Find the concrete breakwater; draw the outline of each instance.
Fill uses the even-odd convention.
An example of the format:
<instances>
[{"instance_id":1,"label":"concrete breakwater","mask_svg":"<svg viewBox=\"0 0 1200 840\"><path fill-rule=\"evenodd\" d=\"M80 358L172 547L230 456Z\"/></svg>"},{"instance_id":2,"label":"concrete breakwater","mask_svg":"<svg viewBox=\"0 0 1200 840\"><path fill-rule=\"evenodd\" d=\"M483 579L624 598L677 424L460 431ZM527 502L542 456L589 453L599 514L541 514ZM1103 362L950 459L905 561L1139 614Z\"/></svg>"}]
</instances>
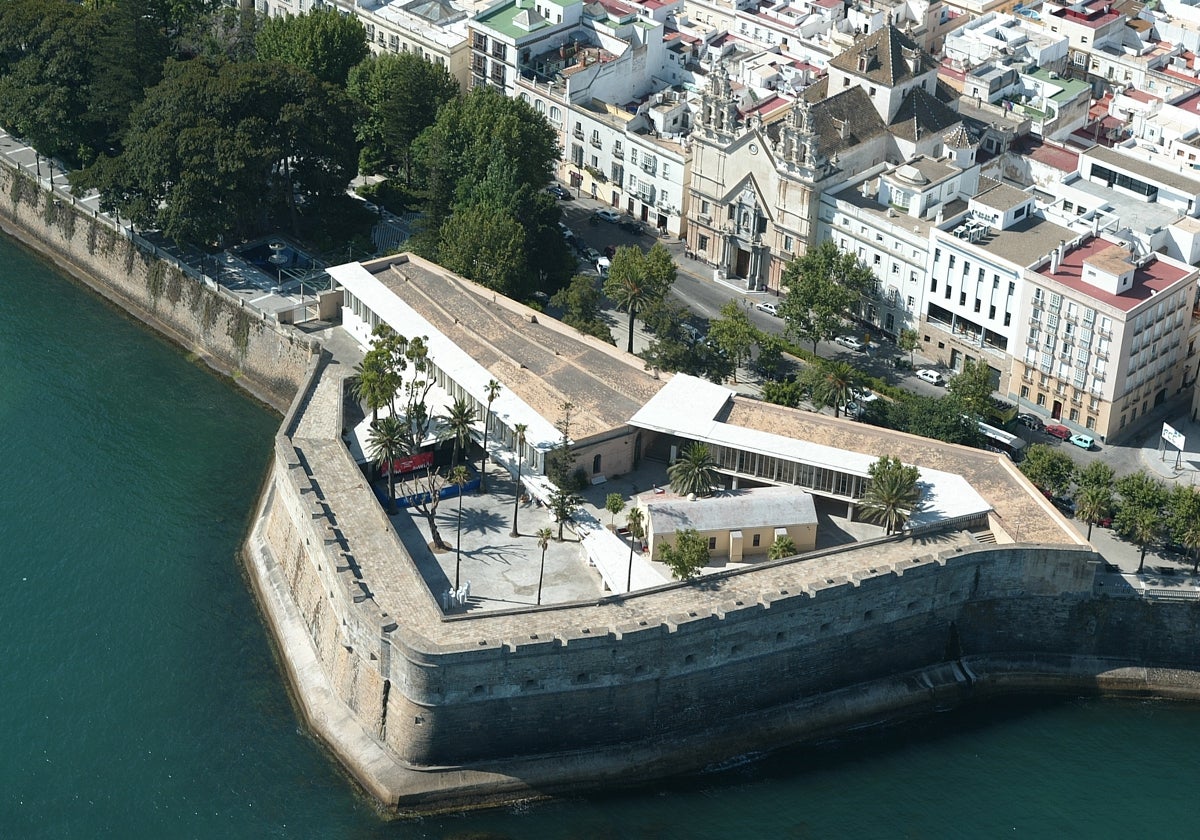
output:
<instances>
[{"instance_id":1,"label":"concrete breakwater","mask_svg":"<svg viewBox=\"0 0 1200 840\"><path fill-rule=\"evenodd\" d=\"M298 331L263 317L213 282L192 276L132 239L127 231L103 216L94 215L73 204L69 194L47 191L36 179L4 162L0 167L0 228L45 256L80 281L231 378L249 393L282 413L292 401L318 345Z\"/></svg>"},{"instance_id":2,"label":"concrete breakwater","mask_svg":"<svg viewBox=\"0 0 1200 840\"><path fill-rule=\"evenodd\" d=\"M345 369L322 358L286 416L246 552L253 579L280 638L304 715L364 786L389 807L404 812L425 812L498 803L603 784L625 785L712 766L740 754L1009 692L1095 692L1200 698L1199 657L1191 642L1200 626L1200 609L1189 603L1150 603L1130 593L1098 594L1099 557L1086 548L1049 545L977 545L956 534L896 539L866 548L860 574L824 578L819 560L805 560L636 593L537 609L444 617L340 441Z\"/></svg>"}]
</instances>

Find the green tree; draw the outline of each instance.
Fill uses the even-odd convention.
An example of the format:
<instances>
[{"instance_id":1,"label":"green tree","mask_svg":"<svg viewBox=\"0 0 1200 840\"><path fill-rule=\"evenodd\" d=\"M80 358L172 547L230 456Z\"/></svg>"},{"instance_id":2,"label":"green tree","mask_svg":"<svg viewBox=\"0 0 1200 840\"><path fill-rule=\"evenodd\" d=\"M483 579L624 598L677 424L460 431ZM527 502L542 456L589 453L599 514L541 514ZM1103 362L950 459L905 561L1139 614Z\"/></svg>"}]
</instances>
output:
<instances>
[{"instance_id":1,"label":"green tree","mask_svg":"<svg viewBox=\"0 0 1200 840\"><path fill-rule=\"evenodd\" d=\"M378 411L392 402L396 391L397 383L388 370L384 360L379 353L369 350L355 367L355 373L350 382L351 394L355 400L366 405L371 412L373 426L378 423Z\"/></svg>"},{"instance_id":2,"label":"green tree","mask_svg":"<svg viewBox=\"0 0 1200 840\"><path fill-rule=\"evenodd\" d=\"M439 261L448 269L509 297L521 297L528 289L529 266L527 260L526 228L507 209L480 203L462 206L442 225L437 253Z\"/></svg>"},{"instance_id":3,"label":"green tree","mask_svg":"<svg viewBox=\"0 0 1200 840\"><path fill-rule=\"evenodd\" d=\"M613 343L612 331L601 315L601 294L593 277L585 274L575 274L567 285L551 296L550 303L563 311L562 321L582 333L599 338L607 343Z\"/></svg>"},{"instance_id":4,"label":"green tree","mask_svg":"<svg viewBox=\"0 0 1200 840\"><path fill-rule=\"evenodd\" d=\"M888 535L902 528L904 524L919 507L921 494L919 468L911 465L905 465L897 458L885 455L869 466L869 483L862 500L863 516L869 520L883 524Z\"/></svg>"},{"instance_id":5,"label":"green tree","mask_svg":"<svg viewBox=\"0 0 1200 840\"><path fill-rule=\"evenodd\" d=\"M628 329L627 352L633 353L634 322L639 311L649 306L654 299L654 289L645 276L643 252L635 246L621 246L614 254L604 285L604 293L618 308L628 313Z\"/></svg>"},{"instance_id":6,"label":"green tree","mask_svg":"<svg viewBox=\"0 0 1200 840\"><path fill-rule=\"evenodd\" d=\"M1121 536L1134 542L1141 550L1138 573L1142 573L1146 551L1151 544L1160 537L1164 526L1163 511L1168 499L1168 492L1162 482L1152 477L1143 470L1121 477L1114 483L1121 502L1113 521L1113 528Z\"/></svg>"},{"instance_id":7,"label":"green tree","mask_svg":"<svg viewBox=\"0 0 1200 840\"><path fill-rule=\"evenodd\" d=\"M856 386L859 379L859 372L850 363L826 361L806 368L805 381L809 386L814 404L820 406L832 406L835 410L835 417L840 416L840 411L849 402L851 390Z\"/></svg>"},{"instance_id":8,"label":"green tree","mask_svg":"<svg viewBox=\"0 0 1200 840\"><path fill-rule=\"evenodd\" d=\"M518 523L518 509L521 496L523 491L521 478L527 430L527 424L518 423L513 426L516 439L518 462L518 470L514 490L514 503L512 527L510 537L515 538L519 536Z\"/></svg>"},{"instance_id":9,"label":"green tree","mask_svg":"<svg viewBox=\"0 0 1200 840\"><path fill-rule=\"evenodd\" d=\"M915 351L919 345L920 336L918 330L906 329L901 330L898 341L899 348L910 355L909 363L910 367L915 367Z\"/></svg>"},{"instance_id":10,"label":"green tree","mask_svg":"<svg viewBox=\"0 0 1200 840\"><path fill-rule=\"evenodd\" d=\"M388 513L393 516L396 512L394 461L411 453L404 435L403 422L395 416L388 416L373 425L368 434L368 446L371 457L377 461L381 470L386 469L388 480Z\"/></svg>"},{"instance_id":11,"label":"green tree","mask_svg":"<svg viewBox=\"0 0 1200 840\"><path fill-rule=\"evenodd\" d=\"M254 62L236 63L198 58L183 62L168 62L162 82L152 88L131 116L122 151L117 156L102 155L89 167L71 176L75 189L97 188L101 195L101 209L118 212L143 227L162 229L172 239L206 244L247 238L274 229L285 219L296 233L302 217L324 220L326 213L346 201L345 190L356 169L357 149L348 128L352 107L346 95L306 74L280 64Z\"/></svg>"},{"instance_id":12,"label":"green tree","mask_svg":"<svg viewBox=\"0 0 1200 840\"><path fill-rule=\"evenodd\" d=\"M445 68L424 59L416 53L386 53L370 57L351 68L347 82L347 92L360 106L360 115L355 125L356 137L362 145L360 168L364 173L403 174L405 184L410 183L412 171L412 147L419 134L433 124L440 107L459 93L458 85Z\"/></svg>"},{"instance_id":13,"label":"green tree","mask_svg":"<svg viewBox=\"0 0 1200 840\"><path fill-rule=\"evenodd\" d=\"M795 555L798 553L796 544L789 535L784 534L776 537L768 551L768 560L778 560Z\"/></svg>"},{"instance_id":14,"label":"green tree","mask_svg":"<svg viewBox=\"0 0 1200 840\"><path fill-rule=\"evenodd\" d=\"M453 440L453 448L452 467L457 467L459 463L460 452L464 451L469 444L471 431L475 418L475 412L471 405L465 398L459 397L454 400L445 418L446 426L449 437Z\"/></svg>"},{"instance_id":15,"label":"green tree","mask_svg":"<svg viewBox=\"0 0 1200 840\"><path fill-rule=\"evenodd\" d=\"M539 571L539 578L537 594L537 605L541 605L542 588L544 576L545 558L546 551L550 541L553 537L553 532L548 528L542 528L537 531L536 536L541 552L541 559ZM561 528L560 530L560 542L561 540Z\"/></svg>"},{"instance_id":16,"label":"green tree","mask_svg":"<svg viewBox=\"0 0 1200 840\"><path fill-rule=\"evenodd\" d=\"M1076 469L1074 461L1067 455L1045 444L1034 444L1027 449L1024 460L1018 467L1039 490L1052 496L1061 496L1067 492L1075 479Z\"/></svg>"},{"instance_id":17,"label":"green tree","mask_svg":"<svg viewBox=\"0 0 1200 840\"><path fill-rule=\"evenodd\" d=\"M865 419L894 429L945 442L980 448L986 441L976 422L967 417L960 402L951 395L939 398L909 394L900 399L873 403L879 409L868 411Z\"/></svg>"},{"instance_id":18,"label":"green tree","mask_svg":"<svg viewBox=\"0 0 1200 840\"><path fill-rule=\"evenodd\" d=\"M982 419L987 418L991 404L991 398L994 388L991 370L985 361L966 360L961 372L950 380L947 386L947 391L958 399L968 412Z\"/></svg>"},{"instance_id":19,"label":"green tree","mask_svg":"<svg viewBox=\"0 0 1200 840\"><path fill-rule=\"evenodd\" d=\"M631 592L633 558L636 545L645 537L644 511L640 508L635 506L626 515L626 527L629 533L629 541L630 549L627 574L627 581L626 592Z\"/></svg>"},{"instance_id":20,"label":"green tree","mask_svg":"<svg viewBox=\"0 0 1200 840\"><path fill-rule=\"evenodd\" d=\"M615 526L615 516L625 509L626 504L622 495L618 493L610 493L606 495L605 508L610 514L610 526Z\"/></svg>"},{"instance_id":21,"label":"green tree","mask_svg":"<svg viewBox=\"0 0 1200 840\"><path fill-rule=\"evenodd\" d=\"M312 8L307 14L269 17L264 20L255 40L258 56L262 61L277 61L308 72L322 82L344 87L351 69L368 57L369 52L365 39L365 31L356 17L343 14L334 8Z\"/></svg>"},{"instance_id":22,"label":"green tree","mask_svg":"<svg viewBox=\"0 0 1200 840\"><path fill-rule=\"evenodd\" d=\"M490 379L485 387L486 400L486 406L483 435L483 451L480 469L480 493L486 493L486 467L489 456L487 445L492 416L492 404L499 395L501 390L501 384L494 379Z\"/></svg>"},{"instance_id":23,"label":"green tree","mask_svg":"<svg viewBox=\"0 0 1200 840\"><path fill-rule=\"evenodd\" d=\"M736 369L747 361L755 344L760 340L762 334L751 322L743 306L736 300L730 300L721 308L719 317L710 322L708 334L711 341L730 359L734 374L734 382L736 382Z\"/></svg>"},{"instance_id":24,"label":"green tree","mask_svg":"<svg viewBox=\"0 0 1200 840\"><path fill-rule=\"evenodd\" d=\"M681 496L697 495L704 496L710 495L718 479L717 466L707 445L699 442L693 442L685 448L673 464L668 467L668 476L673 492Z\"/></svg>"},{"instance_id":25,"label":"green tree","mask_svg":"<svg viewBox=\"0 0 1200 840\"><path fill-rule=\"evenodd\" d=\"M789 291L780 304L780 315L785 319L787 335L811 342L815 355L819 340L829 340L837 334L843 318L859 300L861 296L877 286L877 281L869 268L851 253L841 253L832 241L826 240L786 265L780 283Z\"/></svg>"},{"instance_id":26,"label":"green tree","mask_svg":"<svg viewBox=\"0 0 1200 840\"><path fill-rule=\"evenodd\" d=\"M699 576L700 570L707 565L709 557L707 540L695 530L688 528L676 532L674 545L664 542L659 542L659 560L670 568L674 577L680 580L688 580Z\"/></svg>"},{"instance_id":27,"label":"green tree","mask_svg":"<svg viewBox=\"0 0 1200 840\"><path fill-rule=\"evenodd\" d=\"M1167 502L1167 526L1173 541L1186 549L1193 561L1193 575L1200 569L1200 492L1195 487L1177 484L1170 491Z\"/></svg>"},{"instance_id":28,"label":"green tree","mask_svg":"<svg viewBox=\"0 0 1200 840\"><path fill-rule=\"evenodd\" d=\"M1075 516L1088 524L1086 538L1090 541L1093 525L1110 514L1112 505L1112 491L1110 487L1098 485L1084 485L1080 482L1080 490L1076 496Z\"/></svg>"},{"instance_id":29,"label":"green tree","mask_svg":"<svg viewBox=\"0 0 1200 840\"><path fill-rule=\"evenodd\" d=\"M548 502L548 506L558 525L557 541L562 542L565 523L572 515L580 503L580 498L572 493L556 487L551 493Z\"/></svg>"},{"instance_id":30,"label":"green tree","mask_svg":"<svg viewBox=\"0 0 1200 840\"><path fill-rule=\"evenodd\" d=\"M458 507L456 529L456 545L455 549L456 555L454 590L458 591L460 584L461 544L462 510L463 498L465 485L470 481L470 475L466 467L460 465L454 467L449 473L449 481L457 486L458 494Z\"/></svg>"},{"instance_id":31,"label":"green tree","mask_svg":"<svg viewBox=\"0 0 1200 840\"><path fill-rule=\"evenodd\" d=\"M558 445L546 455L546 474L556 486L572 492L583 488L574 466L576 457L570 436L575 407L572 403L566 401L560 405L561 416L555 425L561 436Z\"/></svg>"},{"instance_id":32,"label":"green tree","mask_svg":"<svg viewBox=\"0 0 1200 840\"><path fill-rule=\"evenodd\" d=\"M1091 487L1098 487L1105 488L1111 497L1114 484L1114 470L1102 461L1093 461L1077 473L1077 482L1081 491Z\"/></svg>"}]
</instances>

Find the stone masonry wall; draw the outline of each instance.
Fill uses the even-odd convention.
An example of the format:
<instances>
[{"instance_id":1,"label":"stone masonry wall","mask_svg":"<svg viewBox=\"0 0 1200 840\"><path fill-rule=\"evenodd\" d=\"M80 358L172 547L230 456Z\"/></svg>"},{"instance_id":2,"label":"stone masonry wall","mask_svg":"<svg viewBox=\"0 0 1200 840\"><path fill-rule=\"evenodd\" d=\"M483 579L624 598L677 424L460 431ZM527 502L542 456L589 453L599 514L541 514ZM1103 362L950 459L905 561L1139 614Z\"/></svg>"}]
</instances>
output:
<instances>
[{"instance_id":1,"label":"stone masonry wall","mask_svg":"<svg viewBox=\"0 0 1200 840\"><path fill-rule=\"evenodd\" d=\"M0 223L91 287L226 374L263 401L283 412L302 381L316 345L296 330L269 321L211 282L192 278L173 265L138 247L125 231L70 204L68 198L42 190L29 176L0 164Z\"/></svg>"}]
</instances>

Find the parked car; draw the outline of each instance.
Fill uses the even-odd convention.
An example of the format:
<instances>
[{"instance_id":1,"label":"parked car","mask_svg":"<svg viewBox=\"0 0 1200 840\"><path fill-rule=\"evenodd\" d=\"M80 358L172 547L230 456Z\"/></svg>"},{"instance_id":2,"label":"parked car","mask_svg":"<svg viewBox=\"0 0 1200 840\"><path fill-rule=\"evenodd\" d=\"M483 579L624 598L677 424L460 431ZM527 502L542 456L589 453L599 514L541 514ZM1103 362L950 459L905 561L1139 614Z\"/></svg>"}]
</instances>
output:
<instances>
[{"instance_id":1,"label":"parked car","mask_svg":"<svg viewBox=\"0 0 1200 840\"><path fill-rule=\"evenodd\" d=\"M865 412L865 407L854 401L846 403L843 409L843 412L846 417L852 419L860 419Z\"/></svg>"},{"instance_id":2,"label":"parked car","mask_svg":"<svg viewBox=\"0 0 1200 840\"><path fill-rule=\"evenodd\" d=\"M865 345L859 340L852 336L839 336L834 339L835 343L852 350L858 351L864 349Z\"/></svg>"},{"instance_id":3,"label":"parked car","mask_svg":"<svg viewBox=\"0 0 1200 840\"><path fill-rule=\"evenodd\" d=\"M560 200L571 200L573 197L570 191L558 184L552 184L546 188L546 192L553 195Z\"/></svg>"},{"instance_id":4,"label":"parked car","mask_svg":"<svg viewBox=\"0 0 1200 840\"><path fill-rule=\"evenodd\" d=\"M592 219L595 220L615 224L621 219L617 212L610 209L605 208L597 211L593 214Z\"/></svg>"},{"instance_id":5,"label":"parked car","mask_svg":"<svg viewBox=\"0 0 1200 840\"><path fill-rule=\"evenodd\" d=\"M1045 433L1060 440L1068 440L1071 436L1070 430L1065 426L1057 424L1051 424L1044 427Z\"/></svg>"},{"instance_id":6,"label":"parked car","mask_svg":"<svg viewBox=\"0 0 1200 840\"><path fill-rule=\"evenodd\" d=\"M769 302L760 302L756 305L756 309L777 317L779 315L777 306L773 303Z\"/></svg>"},{"instance_id":7,"label":"parked car","mask_svg":"<svg viewBox=\"0 0 1200 840\"><path fill-rule=\"evenodd\" d=\"M627 217L621 219L618 223L620 228L636 236L642 236L645 232L642 224L631 218Z\"/></svg>"},{"instance_id":8,"label":"parked car","mask_svg":"<svg viewBox=\"0 0 1200 840\"><path fill-rule=\"evenodd\" d=\"M850 392L852 398L856 401L862 404L867 404L879 399L878 395L873 392L869 389L861 389L853 388Z\"/></svg>"},{"instance_id":9,"label":"parked car","mask_svg":"<svg viewBox=\"0 0 1200 840\"><path fill-rule=\"evenodd\" d=\"M1017 422L1029 429L1036 431L1042 430L1044 425L1041 419L1034 414L1023 413L1016 417Z\"/></svg>"},{"instance_id":10,"label":"parked car","mask_svg":"<svg viewBox=\"0 0 1200 840\"><path fill-rule=\"evenodd\" d=\"M1069 437L1069 442L1085 450L1091 450L1094 445L1094 439L1090 436L1083 434L1074 434Z\"/></svg>"},{"instance_id":11,"label":"parked car","mask_svg":"<svg viewBox=\"0 0 1200 840\"><path fill-rule=\"evenodd\" d=\"M596 265L597 271L600 277L607 277L610 266L611 268L611 263L608 257L601 256L597 261Z\"/></svg>"},{"instance_id":12,"label":"parked car","mask_svg":"<svg viewBox=\"0 0 1200 840\"><path fill-rule=\"evenodd\" d=\"M946 381L939 372L929 369L921 369L916 372L916 377L930 384L940 386L944 386Z\"/></svg>"},{"instance_id":13,"label":"parked car","mask_svg":"<svg viewBox=\"0 0 1200 840\"><path fill-rule=\"evenodd\" d=\"M601 259L602 255L593 248L588 248L584 249L583 254L585 260L590 263L595 264Z\"/></svg>"},{"instance_id":14,"label":"parked car","mask_svg":"<svg viewBox=\"0 0 1200 840\"><path fill-rule=\"evenodd\" d=\"M704 338L703 334L698 328L691 324L685 322L680 325L680 329L687 340L694 344L699 342Z\"/></svg>"},{"instance_id":15,"label":"parked car","mask_svg":"<svg viewBox=\"0 0 1200 840\"><path fill-rule=\"evenodd\" d=\"M558 226L564 238L569 242L574 238L574 233L567 225L562 222L558 222Z\"/></svg>"}]
</instances>

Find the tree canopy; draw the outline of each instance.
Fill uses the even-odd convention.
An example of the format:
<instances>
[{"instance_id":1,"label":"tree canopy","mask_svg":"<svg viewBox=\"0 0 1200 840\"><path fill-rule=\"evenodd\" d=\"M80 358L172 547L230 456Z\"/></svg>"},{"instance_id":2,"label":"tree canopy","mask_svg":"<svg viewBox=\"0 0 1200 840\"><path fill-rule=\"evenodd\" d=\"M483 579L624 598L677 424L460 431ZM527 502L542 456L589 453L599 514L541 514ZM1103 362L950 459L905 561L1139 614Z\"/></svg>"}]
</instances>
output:
<instances>
[{"instance_id":1,"label":"tree canopy","mask_svg":"<svg viewBox=\"0 0 1200 840\"><path fill-rule=\"evenodd\" d=\"M676 532L674 544L663 542L659 544L659 559L670 568L674 577L680 580L688 580L699 576L701 570L707 564L709 557L707 540L695 530L688 528Z\"/></svg>"},{"instance_id":2,"label":"tree canopy","mask_svg":"<svg viewBox=\"0 0 1200 840\"><path fill-rule=\"evenodd\" d=\"M632 353L634 321L640 311L656 306L665 299L676 277L676 269L673 258L661 242L656 242L649 252L643 252L638 246L623 246L616 249L604 285L604 294L620 309L628 312L628 329L627 352Z\"/></svg>"},{"instance_id":3,"label":"tree canopy","mask_svg":"<svg viewBox=\"0 0 1200 840\"><path fill-rule=\"evenodd\" d=\"M835 243L827 239L790 262L784 270L780 284L789 290L779 307L779 315L785 319L787 334L796 339L811 342L815 354L819 340L828 340L837 335L843 318L857 303L862 295L878 284L873 272L853 254L840 252Z\"/></svg>"},{"instance_id":4,"label":"tree canopy","mask_svg":"<svg viewBox=\"0 0 1200 840\"><path fill-rule=\"evenodd\" d=\"M965 360L962 371L949 380L946 391L958 398L965 410L981 419L987 419L991 405L991 397L995 388L990 367L983 360Z\"/></svg>"},{"instance_id":5,"label":"tree canopy","mask_svg":"<svg viewBox=\"0 0 1200 840\"><path fill-rule=\"evenodd\" d=\"M736 300L730 300L720 309L720 317L710 322L708 337L730 361L736 383L736 369L747 362L754 346L760 339L761 333L750 320L743 306Z\"/></svg>"},{"instance_id":6,"label":"tree canopy","mask_svg":"<svg viewBox=\"0 0 1200 840\"><path fill-rule=\"evenodd\" d=\"M311 8L307 13L297 16L291 15L267 17L256 35L256 46L259 59L265 61L276 61L308 72L322 82L344 87L351 69L368 57L368 50L362 25L355 16L344 14L332 8Z\"/></svg>"},{"instance_id":7,"label":"tree canopy","mask_svg":"<svg viewBox=\"0 0 1200 840\"><path fill-rule=\"evenodd\" d=\"M698 496L709 496L717 480L716 464L707 445L699 442L693 442L684 449L675 462L668 467L668 475L672 489L677 494L683 496L694 494Z\"/></svg>"},{"instance_id":8,"label":"tree canopy","mask_svg":"<svg viewBox=\"0 0 1200 840\"><path fill-rule=\"evenodd\" d=\"M904 464L897 458L885 455L869 466L870 481L862 501L864 518L883 524L888 534L900 529L919 507L921 494L919 467Z\"/></svg>"},{"instance_id":9,"label":"tree canopy","mask_svg":"<svg viewBox=\"0 0 1200 840\"><path fill-rule=\"evenodd\" d=\"M1074 462L1068 455L1046 444L1034 444L1027 449L1025 456L1019 468L1033 484L1043 491L1053 496L1059 496L1069 491L1076 474L1076 467Z\"/></svg>"}]
</instances>

